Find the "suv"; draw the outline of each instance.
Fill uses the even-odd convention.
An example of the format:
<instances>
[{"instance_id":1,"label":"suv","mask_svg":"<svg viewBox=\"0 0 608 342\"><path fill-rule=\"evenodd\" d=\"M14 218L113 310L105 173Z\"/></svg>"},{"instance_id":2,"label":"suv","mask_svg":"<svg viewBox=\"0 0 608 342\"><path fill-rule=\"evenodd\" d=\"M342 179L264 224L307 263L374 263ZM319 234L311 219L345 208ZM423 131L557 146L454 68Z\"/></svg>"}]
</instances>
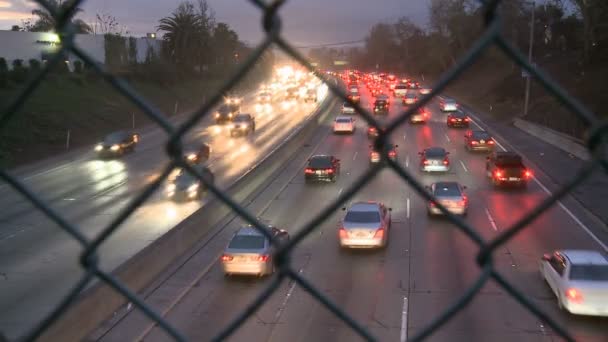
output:
<instances>
[{"instance_id":1,"label":"suv","mask_svg":"<svg viewBox=\"0 0 608 342\"><path fill-rule=\"evenodd\" d=\"M240 105L236 104L224 104L220 106L215 114L215 120L216 124L219 124L232 121L233 117L240 112Z\"/></svg>"},{"instance_id":2,"label":"suv","mask_svg":"<svg viewBox=\"0 0 608 342\"><path fill-rule=\"evenodd\" d=\"M524 166L521 156L513 152L494 152L489 156L487 157L486 166L486 174L494 186L515 185L526 187L528 182L532 177L532 172Z\"/></svg>"},{"instance_id":3,"label":"suv","mask_svg":"<svg viewBox=\"0 0 608 342\"><path fill-rule=\"evenodd\" d=\"M230 136L248 135L249 134L255 132L255 121L254 117L250 114L239 114L234 117L233 121L233 125L230 130Z\"/></svg>"}]
</instances>

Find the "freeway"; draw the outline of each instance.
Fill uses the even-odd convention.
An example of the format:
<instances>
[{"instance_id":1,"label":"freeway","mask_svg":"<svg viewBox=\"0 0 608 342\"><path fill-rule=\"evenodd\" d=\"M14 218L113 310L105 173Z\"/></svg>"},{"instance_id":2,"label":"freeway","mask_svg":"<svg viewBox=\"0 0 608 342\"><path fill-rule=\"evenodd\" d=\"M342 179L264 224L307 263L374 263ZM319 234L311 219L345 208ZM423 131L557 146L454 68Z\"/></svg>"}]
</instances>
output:
<instances>
[{"instance_id":1,"label":"freeway","mask_svg":"<svg viewBox=\"0 0 608 342\"><path fill-rule=\"evenodd\" d=\"M10 338L20 336L42 319L61 299L83 274L78 263L78 256L82 251L81 246L6 184L0 187L0 289L0 330ZM164 148L167 137L159 128L143 132L136 152L120 159L104 161L96 159L92 149L70 161L56 162L44 169L20 176L26 185L89 238L95 237L131 201L149 184L158 177L169 161ZM253 96L250 101L244 103L242 111L256 113L256 132L250 137L230 138L228 126L212 125L212 114L208 116L183 139L185 145L203 141L211 145L212 151L209 166L216 176L216 183L224 189L266 155L311 114L316 105L311 103L293 107L278 103L260 111L254 107ZM133 213L117 232L102 245L99 252L103 269L112 270L200 208L207 201L175 204L164 197L164 189L160 189L146 203Z\"/></svg>"},{"instance_id":2,"label":"freeway","mask_svg":"<svg viewBox=\"0 0 608 342\"><path fill-rule=\"evenodd\" d=\"M292 253L292 267L381 341L403 341L419 332L470 287L481 273L475 262L477 246L445 219L427 217L424 200L390 170L384 170L350 201L379 200L392 208L392 225L388 249L377 251L341 251L337 244L337 223L343 213L337 212L305 239ZM399 162L425 184L440 180L455 180L467 186L470 203L469 214L465 219L487 240L494 238L548 196L547 176L535 169L535 179L526 190L494 190L485 177L485 155L465 151L463 143L464 129L447 129L445 116L433 102L430 122L425 125L402 125L391 138L399 145ZM296 157L258 195L248 208L260 217L294 234L348 187L368 166L368 142L365 123L358 119L358 128L353 136L333 135L328 122L310 141L312 146L294 151ZM270 284L270 279L225 277L218 260L233 232L244 223L236 218L216 227L209 240L201 242L198 251L167 280L146 296L146 301L192 341L210 341ZM542 254L560 248L577 248L605 250L605 241L597 241L594 234L601 235L600 225L583 226L581 222L594 222L581 207L569 203L568 207L555 206L532 223L521 233L494 253L494 265L501 274L581 341L605 341L608 322L604 319L572 316L558 310L556 299L538 274L538 262ZM361 341L351 329L297 284L287 280L231 337L229 341ZM471 303L452 320L432 335L431 341L555 341L555 333L520 305L495 283L489 281ZM103 341L143 340L148 341L169 341L169 337L136 309L115 320L111 329L96 332L92 338ZM304 182L303 168L310 154L332 154L342 160L341 176L336 183L312 185ZM433 145L443 146L450 152L453 168L448 175L422 175L417 171L418 151ZM395 118L401 105L392 103L390 117ZM361 103L369 107L371 97L365 92ZM508 146L508 142L498 137L499 149ZM476 121L472 126L484 124Z\"/></svg>"}]
</instances>

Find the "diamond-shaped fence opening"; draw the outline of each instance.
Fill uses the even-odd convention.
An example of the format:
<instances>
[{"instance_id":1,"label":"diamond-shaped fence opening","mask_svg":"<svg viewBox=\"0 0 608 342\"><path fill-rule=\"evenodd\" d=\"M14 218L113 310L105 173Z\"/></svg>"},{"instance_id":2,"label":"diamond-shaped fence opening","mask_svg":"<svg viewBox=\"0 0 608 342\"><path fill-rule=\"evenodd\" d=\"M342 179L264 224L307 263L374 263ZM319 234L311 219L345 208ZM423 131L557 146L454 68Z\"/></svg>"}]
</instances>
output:
<instances>
[{"instance_id":1,"label":"diamond-shaped fence opening","mask_svg":"<svg viewBox=\"0 0 608 342\"><path fill-rule=\"evenodd\" d=\"M608 169L608 162L604 159L607 126L570 96L537 67L530 64L522 54L502 37L500 17L496 13L500 0L479 1L484 7L485 31L460 61L439 80L431 92L385 127L376 141L376 145L386 162L371 167L336 199L300 229L288 243L280 246L274 259L279 272L267 288L213 339L225 340L266 301L285 279L291 279L366 340L375 340L371 334L299 273L290 266L290 255L295 247L360 190L383 168L390 168L423 198L430 201L435 199L410 172L388 158L387 150L382 148L388 142L390 134L418 109L428 103L477 60L488 47L496 46L507 56L536 78L544 88L591 128L587 145L594 158L586 163L577 176L492 241L485 241L471 226L452 214L438 201L437 206L457 228L479 247L477 262L481 272L477 280L438 317L429 323L411 340L421 340L428 337L468 305L488 280L492 279L518 302L565 339L573 341L573 337L504 278L493 266L492 254L584 180L590 173L599 168ZM140 96L125 82L113 75L74 43L70 19L82 1L74 1L64 13L58 13L45 0L36 0L56 18L57 30L61 36L61 49L24 88L0 116L1 128L16 114L53 66L61 62L62 53L72 53L88 64L120 93L134 104L168 134L167 153L172 160L159 177L128 204L101 233L91 240L82 235L76 227L65 219L17 178L6 170L0 170L0 178L21 194L82 246L81 266L87 271L72 290L46 318L26 336L24 340L34 340L46 331L56 319L66 312L79 293L95 278L111 286L176 340L185 340L184 336L113 276L99 267L96 253L101 244L114 233L129 216L155 192L174 167L182 167L196 175L217 199L229 207L245 221L251 224L269 237L272 237L266 225L183 160L181 139L222 99L222 95L237 85L246 75L263 53L272 46L276 46L312 72L315 68L281 36L281 23L279 12L285 1L266 2L250 0L263 14L262 25L267 35L240 67L200 109L179 126L173 125L161 112ZM366 109L348 99L344 90L325 75L317 73L335 96L351 103L362 118L371 126L381 126Z\"/></svg>"}]
</instances>

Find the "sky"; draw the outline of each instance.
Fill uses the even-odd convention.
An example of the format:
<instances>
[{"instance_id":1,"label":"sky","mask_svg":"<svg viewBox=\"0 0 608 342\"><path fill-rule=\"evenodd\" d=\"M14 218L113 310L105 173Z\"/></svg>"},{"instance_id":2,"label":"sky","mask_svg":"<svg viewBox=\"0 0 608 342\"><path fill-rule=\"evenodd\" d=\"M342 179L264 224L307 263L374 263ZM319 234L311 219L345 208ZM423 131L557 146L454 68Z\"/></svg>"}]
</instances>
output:
<instances>
[{"instance_id":1,"label":"sky","mask_svg":"<svg viewBox=\"0 0 608 342\"><path fill-rule=\"evenodd\" d=\"M360 40L364 38L373 24L382 21L393 21L402 16L406 16L420 25L426 25L429 0L288 0L280 12L283 19L283 35L298 46L306 46ZM121 25L125 25L132 35L141 36L148 32L154 32L159 19L169 15L182 0L87 0L81 7L85 11L78 16L88 22L94 21L95 14L107 13L114 16ZM261 27L262 16L260 11L246 0L207 0L218 22L226 22L236 31L241 39L250 44L255 44L264 36ZM36 6L35 2L30 0L0 0L0 30L10 29L12 25L21 25L21 20L32 17L30 13Z\"/></svg>"}]
</instances>

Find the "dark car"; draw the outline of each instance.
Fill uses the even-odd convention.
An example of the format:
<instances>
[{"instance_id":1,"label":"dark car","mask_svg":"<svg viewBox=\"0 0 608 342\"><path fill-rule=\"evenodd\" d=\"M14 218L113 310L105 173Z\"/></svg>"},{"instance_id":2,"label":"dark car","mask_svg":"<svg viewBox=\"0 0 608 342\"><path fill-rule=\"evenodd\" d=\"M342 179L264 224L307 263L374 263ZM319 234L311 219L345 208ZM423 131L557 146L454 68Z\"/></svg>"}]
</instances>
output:
<instances>
[{"instance_id":1,"label":"dark car","mask_svg":"<svg viewBox=\"0 0 608 342\"><path fill-rule=\"evenodd\" d=\"M95 150L100 157L114 157L123 155L129 152L134 152L136 146L139 141L139 134L131 132L123 131L119 131L110 134L105 137L102 141L95 146Z\"/></svg>"},{"instance_id":2,"label":"dark car","mask_svg":"<svg viewBox=\"0 0 608 342\"><path fill-rule=\"evenodd\" d=\"M398 145L394 144L387 143L385 146L386 150L387 150L388 158L394 161L395 160L397 159L397 151ZM374 145L370 145L370 163L377 163L381 161L381 155L380 151L376 149Z\"/></svg>"},{"instance_id":3,"label":"dark car","mask_svg":"<svg viewBox=\"0 0 608 342\"><path fill-rule=\"evenodd\" d=\"M494 186L501 186L512 185L526 187L528 182L532 179L532 173L523 163L522 157L518 154L514 152L504 151L506 152L494 152L486 159L486 174Z\"/></svg>"},{"instance_id":4,"label":"dark car","mask_svg":"<svg viewBox=\"0 0 608 342\"><path fill-rule=\"evenodd\" d=\"M465 133L464 138L465 148L470 151L485 151L490 152L494 150L495 142L491 135L487 132L482 130L469 130Z\"/></svg>"},{"instance_id":5,"label":"dark car","mask_svg":"<svg viewBox=\"0 0 608 342\"><path fill-rule=\"evenodd\" d=\"M251 133L255 132L255 121L254 117L250 114L239 114L234 117L233 121L233 125L230 130L230 137L234 136L247 135Z\"/></svg>"},{"instance_id":6,"label":"dark car","mask_svg":"<svg viewBox=\"0 0 608 342\"><path fill-rule=\"evenodd\" d=\"M202 163L208 160L210 156L211 152L211 147L207 144L203 143L196 146L191 146L185 149L184 152L185 159L189 162L193 164L197 164Z\"/></svg>"},{"instance_id":7,"label":"dark car","mask_svg":"<svg viewBox=\"0 0 608 342\"><path fill-rule=\"evenodd\" d=\"M186 170L182 170L167 184L166 191L167 197L175 201L187 201L200 199L207 190L205 184L196 176ZM193 168L203 176L208 182L213 183L214 181L214 176L207 166L200 165L194 165Z\"/></svg>"},{"instance_id":8,"label":"dark car","mask_svg":"<svg viewBox=\"0 0 608 342\"><path fill-rule=\"evenodd\" d=\"M378 128L374 126L369 126L367 130L367 135L369 139L374 139L378 137L380 132L384 132L382 128Z\"/></svg>"},{"instance_id":9,"label":"dark car","mask_svg":"<svg viewBox=\"0 0 608 342\"><path fill-rule=\"evenodd\" d=\"M469 127L470 123L471 120L470 120L469 116L462 112L458 111L456 112L450 112L447 116L446 122L448 127Z\"/></svg>"},{"instance_id":10,"label":"dark car","mask_svg":"<svg viewBox=\"0 0 608 342\"><path fill-rule=\"evenodd\" d=\"M224 104L220 106L215 114L215 120L216 124L218 124L232 121L234 116L238 114L240 111L240 104L231 103L229 104Z\"/></svg>"},{"instance_id":11,"label":"dark car","mask_svg":"<svg viewBox=\"0 0 608 342\"><path fill-rule=\"evenodd\" d=\"M377 99L376 101L375 99L373 106L373 110L374 114L388 114L389 110L389 105L387 100L381 99Z\"/></svg>"},{"instance_id":12,"label":"dark car","mask_svg":"<svg viewBox=\"0 0 608 342\"><path fill-rule=\"evenodd\" d=\"M306 182L319 180L330 181L335 182L340 172L340 160L330 155L316 155L311 157L308 161L308 165L305 169L305 178Z\"/></svg>"}]
</instances>

